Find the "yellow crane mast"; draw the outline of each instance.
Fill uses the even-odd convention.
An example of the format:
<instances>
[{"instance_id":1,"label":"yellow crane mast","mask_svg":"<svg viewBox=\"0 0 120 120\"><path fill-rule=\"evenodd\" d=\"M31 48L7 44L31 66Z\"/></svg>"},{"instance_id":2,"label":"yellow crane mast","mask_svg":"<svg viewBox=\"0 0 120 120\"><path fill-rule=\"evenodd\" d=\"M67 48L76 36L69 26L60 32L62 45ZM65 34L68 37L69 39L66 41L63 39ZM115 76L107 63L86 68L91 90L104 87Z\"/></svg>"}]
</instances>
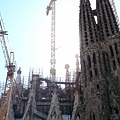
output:
<instances>
[{"instance_id":1,"label":"yellow crane mast","mask_svg":"<svg viewBox=\"0 0 120 120\"><path fill-rule=\"evenodd\" d=\"M11 109L12 98L11 100L12 96L12 90L14 78L15 67L14 60L14 52L10 52L10 56L8 53L8 50L6 45L5 36L6 34L7 36L7 31L4 31L3 29L2 20L0 20L0 40L2 47L3 53L5 58L7 71L6 82L5 81L4 93L2 94L0 110L0 120L12 120L15 118L11 118L11 110L10 107Z\"/></svg>"}]
</instances>

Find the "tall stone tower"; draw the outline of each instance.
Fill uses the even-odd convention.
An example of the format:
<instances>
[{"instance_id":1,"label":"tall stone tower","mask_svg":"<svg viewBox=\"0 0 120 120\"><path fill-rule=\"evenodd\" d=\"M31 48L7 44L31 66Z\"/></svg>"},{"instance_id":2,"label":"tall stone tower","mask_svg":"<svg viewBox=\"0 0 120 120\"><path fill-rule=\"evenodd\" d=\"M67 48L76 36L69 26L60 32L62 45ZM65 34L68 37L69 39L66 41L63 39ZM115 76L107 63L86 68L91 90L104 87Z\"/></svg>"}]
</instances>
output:
<instances>
[{"instance_id":1,"label":"tall stone tower","mask_svg":"<svg viewBox=\"0 0 120 120\"><path fill-rule=\"evenodd\" d=\"M80 53L81 65L82 75L83 85L81 93L80 102L80 120L120 120L120 33L118 24L116 20L116 18L109 0L96 0L96 9L92 11L91 5L89 0L80 0L79 24L80 38Z\"/></svg>"}]
</instances>

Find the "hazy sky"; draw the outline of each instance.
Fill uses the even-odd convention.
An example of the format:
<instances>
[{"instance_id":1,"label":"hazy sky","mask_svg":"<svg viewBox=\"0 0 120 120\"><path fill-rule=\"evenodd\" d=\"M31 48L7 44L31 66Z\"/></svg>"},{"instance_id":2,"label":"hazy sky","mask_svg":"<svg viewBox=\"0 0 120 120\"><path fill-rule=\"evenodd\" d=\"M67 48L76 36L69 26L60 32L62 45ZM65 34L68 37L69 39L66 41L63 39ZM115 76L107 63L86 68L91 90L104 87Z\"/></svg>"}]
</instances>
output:
<instances>
[{"instance_id":1,"label":"hazy sky","mask_svg":"<svg viewBox=\"0 0 120 120\"><path fill-rule=\"evenodd\" d=\"M0 0L0 12L1 12L5 27L8 32L9 44L8 48L12 48L12 49L15 53L15 60L17 63L17 67L21 67L22 71L22 76L28 76L30 67L37 69L39 68L43 68L43 75L45 76L49 76L50 66L50 58L51 50L50 52L51 44L51 11L48 17L46 14L46 8L50 1L51 0ZM61 77L65 76L65 71L64 67L66 63L70 65L70 69L74 69L76 64L75 55L77 53L79 53L79 4L79 0L57 0L56 3L56 48L60 46L60 48L56 50L56 69L57 75L58 77L63 76ZM0 81L5 81L6 75L6 69L4 68L5 62L3 53L1 47L0 48L0 61L1 59L0 66ZM117 9L119 17L120 19L120 2L119 0L115 0L115 2ZM91 0L92 5L95 9L95 0Z\"/></svg>"}]
</instances>

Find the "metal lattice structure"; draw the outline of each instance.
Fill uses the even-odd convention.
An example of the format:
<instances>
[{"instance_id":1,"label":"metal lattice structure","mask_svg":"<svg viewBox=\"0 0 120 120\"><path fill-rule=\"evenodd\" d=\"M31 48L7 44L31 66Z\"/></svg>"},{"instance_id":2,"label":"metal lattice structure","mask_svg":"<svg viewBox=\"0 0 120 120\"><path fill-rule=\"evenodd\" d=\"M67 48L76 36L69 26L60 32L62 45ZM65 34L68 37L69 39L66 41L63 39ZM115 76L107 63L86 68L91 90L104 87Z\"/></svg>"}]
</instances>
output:
<instances>
[{"instance_id":1,"label":"metal lattice structure","mask_svg":"<svg viewBox=\"0 0 120 120\"><path fill-rule=\"evenodd\" d=\"M51 21L52 19L51 24L51 60L50 61L51 65L50 72L50 76L52 80L55 80L56 72L55 65L56 61L55 56L55 1L57 0L51 0L48 6L47 5L47 10L46 14L48 15L50 10L52 10L52 16Z\"/></svg>"},{"instance_id":2,"label":"metal lattice structure","mask_svg":"<svg viewBox=\"0 0 120 120\"><path fill-rule=\"evenodd\" d=\"M13 119L13 115L12 117L10 114L11 111L10 111L12 99L11 100L12 95L12 91L14 78L15 64L14 66L14 54L15 53L11 52L9 57L8 51L5 40L5 36L7 32L8 31L4 31L2 25L2 21L0 21L0 39L3 51L4 57L5 57L6 65L8 72L7 70L7 75L5 85L4 92L2 96L2 99L0 109L0 120L4 120ZM13 61L11 61L12 59Z\"/></svg>"}]
</instances>

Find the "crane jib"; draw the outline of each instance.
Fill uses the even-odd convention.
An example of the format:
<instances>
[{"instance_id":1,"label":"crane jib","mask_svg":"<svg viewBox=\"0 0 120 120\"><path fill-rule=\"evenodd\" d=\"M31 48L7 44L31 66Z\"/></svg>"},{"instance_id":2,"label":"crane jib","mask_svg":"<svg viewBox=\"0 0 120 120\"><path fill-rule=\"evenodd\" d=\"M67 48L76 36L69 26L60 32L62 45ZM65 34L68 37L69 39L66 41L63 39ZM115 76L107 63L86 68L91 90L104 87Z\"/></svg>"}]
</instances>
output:
<instances>
[{"instance_id":1,"label":"crane jib","mask_svg":"<svg viewBox=\"0 0 120 120\"><path fill-rule=\"evenodd\" d=\"M0 21L0 40L3 52L5 59L7 70L7 74L5 83L4 92L2 96L0 110L0 120L8 120L8 117L11 116L10 112L11 100L13 92L12 88L13 89L14 76L15 68L14 56L14 52L10 52L10 56L8 53L9 53L7 47L5 39L5 37L7 34L8 36L7 31L3 30L2 21Z\"/></svg>"}]
</instances>

